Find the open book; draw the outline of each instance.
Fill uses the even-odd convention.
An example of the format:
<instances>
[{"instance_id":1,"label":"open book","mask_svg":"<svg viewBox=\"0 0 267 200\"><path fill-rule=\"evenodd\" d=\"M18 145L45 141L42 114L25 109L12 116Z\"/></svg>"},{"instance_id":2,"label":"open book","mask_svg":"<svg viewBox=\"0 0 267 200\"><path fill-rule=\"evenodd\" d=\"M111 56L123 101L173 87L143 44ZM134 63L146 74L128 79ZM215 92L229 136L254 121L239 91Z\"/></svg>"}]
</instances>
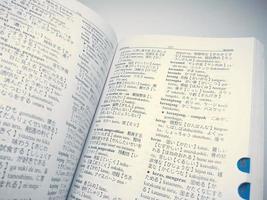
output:
<instances>
[{"instance_id":1,"label":"open book","mask_svg":"<svg viewBox=\"0 0 267 200\"><path fill-rule=\"evenodd\" d=\"M0 200L59 200L63 199L82 200L186 200L194 199L209 200L263 199L263 69L263 49L261 44L253 38L201 38L147 35L129 38L118 43L114 31L92 11L76 1L34 0L0 0Z\"/></svg>"}]
</instances>

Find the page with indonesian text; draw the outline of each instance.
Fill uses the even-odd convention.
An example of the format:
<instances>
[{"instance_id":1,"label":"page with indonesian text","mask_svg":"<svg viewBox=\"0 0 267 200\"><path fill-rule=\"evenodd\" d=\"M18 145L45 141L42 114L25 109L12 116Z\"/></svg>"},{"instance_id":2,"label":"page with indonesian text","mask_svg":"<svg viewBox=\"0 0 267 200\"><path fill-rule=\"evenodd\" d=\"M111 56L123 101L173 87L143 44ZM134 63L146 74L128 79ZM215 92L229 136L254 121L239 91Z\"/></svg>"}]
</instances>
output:
<instances>
[{"instance_id":1,"label":"page with indonesian text","mask_svg":"<svg viewBox=\"0 0 267 200\"><path fill-rule=\"evenodd\" d=\"M250 150L257 148L250 145L250 138L254 136L257 140L256 144L263 140L259 133L251 131L251 116L257 117L253 120L263 122L260 115L252 115L253 92L255 83L262 79L253 75L255 70L255 38L202 38L163 36L137 36L120 43L118 48L84 150L68 199L90 199L94 200L107 199L118 200L173 199L177 200L202 199L238 199L247 198L249 192L254 195L255 199L262 199L262 182L263 172L254 170L256 166L262 166L263 155ZM248 161L252 155L252 171ZM263 96L258 93L261 99Z\"/></svg>"},{"instance_id":2,"label":"page with indonesian text","mask_svg":"<svg viewBox=\"0 0 267 200\"><path fill-rule=\"evenodd\" d=\"M93 117L117 46L117 40L111 28L107 25L92 11L76 1L32 0L0 0L0 7L0 178L0 200L6 200L15 199L19 200L42 199L66 199L67 194Z\"/></svg>"}]
</instances>

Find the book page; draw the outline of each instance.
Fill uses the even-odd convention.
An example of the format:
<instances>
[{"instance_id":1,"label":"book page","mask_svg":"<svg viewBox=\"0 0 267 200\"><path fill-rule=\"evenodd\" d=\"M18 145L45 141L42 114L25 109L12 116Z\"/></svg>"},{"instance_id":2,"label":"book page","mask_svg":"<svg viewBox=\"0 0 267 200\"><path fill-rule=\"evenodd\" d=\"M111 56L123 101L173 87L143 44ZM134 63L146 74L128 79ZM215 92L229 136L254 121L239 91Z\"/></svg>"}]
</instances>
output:
<instances>
[{"instance_id":1,"label":"book page","mask_svg":"<svg viewBox=\"0 0 267 200\"><path fill-rule=\"evenodd\" d=\"M252 102L251 111L251 122L250 130L251 128L250 143L250 154L249 156L251 165L250 174L248 182L251 183L251 188L250 199L264 199L264 189L263 185L264 179L264 142L265 144L264 137L264 49L262 44L258 41L256 41L254 47L254 55L253 80Z\"/></svg>"},{"instance_id":2,"label":"book page","mask_svg":"<svg viewBox=\"0 0 267 200\"><path fill-rule=\"evenodd\" d=\"M22 200L39 199L66 199L67 194L94 114L117 46L116 37L112 31L95 13L76 1L32 0L1 0L0 5L0 178L0 200L11 199Z\"/></svg>"},{"instance_id":3,"label":"book page","mask_svg":"<svg viewBox=\"0 0 267 200\"><path fill-rule=\"evenodd\" d=\"M110 199L114 200L167 199L183 200L196 199L241 199L238 193L239 186L248 180L249 175L239 170L237 164L240 159L249 156L250 121L253 59L254 49L254 39L217 39L163 36L139 36L120 43L86 144L68 199Z\"/></svg>"}]
</instances>

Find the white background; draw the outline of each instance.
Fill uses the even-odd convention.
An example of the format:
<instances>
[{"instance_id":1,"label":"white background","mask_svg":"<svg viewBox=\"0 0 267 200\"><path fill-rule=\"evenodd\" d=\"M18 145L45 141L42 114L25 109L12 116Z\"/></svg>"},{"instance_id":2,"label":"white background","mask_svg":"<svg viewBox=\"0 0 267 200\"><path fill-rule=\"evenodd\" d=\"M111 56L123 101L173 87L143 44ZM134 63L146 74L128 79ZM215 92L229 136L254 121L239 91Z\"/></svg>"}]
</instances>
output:
<instances>
[{"instance_id":1,"label":"white background","mask_svg":"<svg viewBox=\"0 0 267 200\"><path fill-rule=\"evenodd\" d=\"M113 28L117 35L119 40L130 35L141 34L167 34L183 36L225 37L255 37L263 43L265 47L265 91L267 84L266 68L267 64L267 0L181 0L79 0L102 16ZM265 199L267 199L267 153L265 155ZM265 141L267 142L267 134L265 134ZM265 145L265 152L267 152L267 144ZM265 119L265 133L267 129ZM265 107L265 114L267 109Z\"/></svg>"}]
</instances>

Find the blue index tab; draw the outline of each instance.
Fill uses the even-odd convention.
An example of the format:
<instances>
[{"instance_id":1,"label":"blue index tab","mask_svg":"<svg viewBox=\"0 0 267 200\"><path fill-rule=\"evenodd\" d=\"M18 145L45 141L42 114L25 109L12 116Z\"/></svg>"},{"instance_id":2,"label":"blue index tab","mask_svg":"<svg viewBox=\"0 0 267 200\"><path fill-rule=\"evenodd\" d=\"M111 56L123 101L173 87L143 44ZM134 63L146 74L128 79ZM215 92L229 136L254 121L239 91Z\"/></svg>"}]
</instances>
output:
<instances>
[{"instance_id":1,"label":"blue index tab","mask_svg":"<svg viewBox=\"0 0 267 200\"><path fill-rule=\"evenodd\" d=\"M246 157L243 157L245 158L241 158L237 163L237 166L239 170L246 173L250 173L250 158Z\"/></svg>"},{"instance_id":2,"label":"blue index tab","mask_svg":"<svg viewBox=\"0 0 267 200\"><path fill-rule=\"evenodd\" d=\"M245 182L241 184L238 189L238 192L240 196L241 197L246 200L249 200L250 198L250 183L246 182Z\"/></svg>"},{"instance_id":3,"label":"blue index tab","mask_svg":"<svg viewBox=\"0 0 267 200\"><path fill-rule=\"evenodd\" d=\"M238 188L238 192L240 196L241 197L246 200L249 200L250 198L250 183L246 182L245 182L241 184L240 185ZM238 159L237 165L238 169L242 172L246 173L250 173L250 158L246 157L244 157L239 160Z\"/></svg>"}]
</instances>

